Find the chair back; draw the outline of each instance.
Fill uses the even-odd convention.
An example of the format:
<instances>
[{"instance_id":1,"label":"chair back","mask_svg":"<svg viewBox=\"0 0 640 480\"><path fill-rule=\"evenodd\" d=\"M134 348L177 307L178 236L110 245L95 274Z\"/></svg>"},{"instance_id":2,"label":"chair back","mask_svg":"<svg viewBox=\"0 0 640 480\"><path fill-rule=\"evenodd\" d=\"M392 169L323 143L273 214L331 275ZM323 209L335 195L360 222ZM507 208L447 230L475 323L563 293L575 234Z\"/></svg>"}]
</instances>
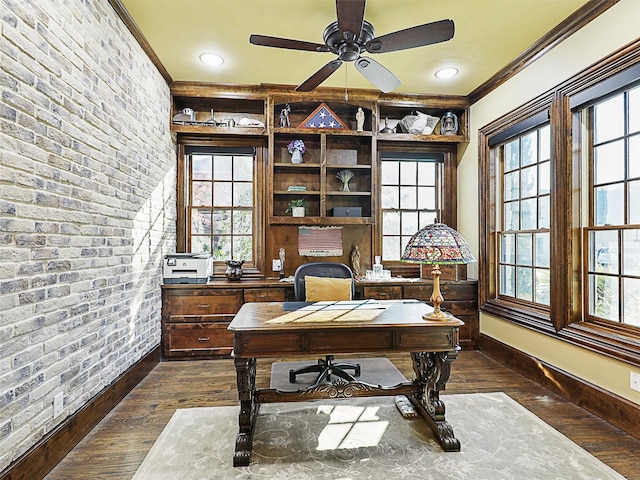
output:
<instances>
[{"instance_id":1,"label":"chair back","mask_svg":"<svg viewBox=\"0 0 640 480\"><path fill-rule=\"evenodd\" d=\"M355 286L353 280L353 273L349 266L341 263L333 262L313 262L300 265L296 270L294 277L294 292L297 301L306 301L305 276L310 275L308 276L335 278L348 278L352 279L351 288L351 297L353 298L355 294Z\"/></svg>"}]
</instances>

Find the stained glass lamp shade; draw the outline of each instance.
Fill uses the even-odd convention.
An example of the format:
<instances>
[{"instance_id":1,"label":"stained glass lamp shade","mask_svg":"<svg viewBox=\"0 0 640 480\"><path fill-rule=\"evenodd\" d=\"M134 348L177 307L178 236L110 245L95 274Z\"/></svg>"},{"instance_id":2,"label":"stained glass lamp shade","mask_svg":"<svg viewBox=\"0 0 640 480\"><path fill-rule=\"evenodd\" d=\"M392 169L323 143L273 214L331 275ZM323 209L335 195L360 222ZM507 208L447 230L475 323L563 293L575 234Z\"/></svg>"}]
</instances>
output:
<instances>
[{"instance_id":1,"label":"stained glass lamp shade","mask_svg":"<svg viewBox=\"0 0 640 480\"><path fill-rule=\"evenodd\" d=\"M440 306L444 300L440 291L439 281L440 271L439 265L472 263L476 261L465 239L454 229L444 224L435 222L421 229L408 241L401 261L433 265L434 289L430 300L434 307L434 311L429 314L425 314L424 318L435 319L447 319L449 315L441 311Z\"/></svg>"}]
</instances>

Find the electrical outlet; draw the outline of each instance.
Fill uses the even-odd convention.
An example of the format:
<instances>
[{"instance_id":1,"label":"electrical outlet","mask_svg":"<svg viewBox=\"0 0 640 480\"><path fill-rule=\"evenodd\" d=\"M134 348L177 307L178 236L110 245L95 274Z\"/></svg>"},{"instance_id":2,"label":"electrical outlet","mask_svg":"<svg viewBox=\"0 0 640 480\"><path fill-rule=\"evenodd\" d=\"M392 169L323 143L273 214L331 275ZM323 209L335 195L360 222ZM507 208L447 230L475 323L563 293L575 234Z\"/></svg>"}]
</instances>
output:
<instances>
[{"instance_id":1,"label":"electrical outlet","mask_svg":"<svg viewBox=\"0 0 640 480\"><path fill-rule=\"evenodd\" d=\"M630 372L630 388L633 390L640 392L640 373Z\"/></svg>"},{"instance_id":2,"label":"electrical outlet","mask_svg":"<svg viewBox=\"0 0 640 480\"><path fill-rule=\"evenodd\" d=\"M281 261L278 259L273 259L272 262L272 269L274 272L278 272L281 271Z\"/></svg>"},{"instance_id":3,"label":"electrical outlet","mask_svg":"<svg viewBox=\"0 0 640 480\"><path fill-rule=\"evenodd\" d=\"M63 392L59 392L54 396L53 403L53 417L54 419L62 415L64 410L64 394Z\"/></svg>"}]
</instances>

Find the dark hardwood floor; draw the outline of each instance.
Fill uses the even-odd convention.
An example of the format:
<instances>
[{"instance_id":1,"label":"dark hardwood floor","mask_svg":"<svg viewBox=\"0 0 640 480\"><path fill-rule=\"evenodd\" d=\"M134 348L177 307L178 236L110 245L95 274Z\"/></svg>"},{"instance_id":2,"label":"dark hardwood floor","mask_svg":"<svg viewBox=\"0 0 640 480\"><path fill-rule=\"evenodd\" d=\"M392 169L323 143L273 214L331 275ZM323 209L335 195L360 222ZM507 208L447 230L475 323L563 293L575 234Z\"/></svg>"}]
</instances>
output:
<instances>
[{"instance_id":1,"label":"dark hardwood floor","mask_svg":"<svg viewBox=\"0 0 640 480\"><path fill-rule=\"evenodd\" d=\"M50 480L130 480L176 409L182 408L236 404L237 400L233 360L212 360L184 362L162 362L134 389L125 398L45 479ZM464 351L453 364L452 373L445 394L503 391L550 425L630 480L640 480L640 441L579 407L565 400L489 358L478 351ZM394 355L389 357L409 379L413 374L408 355ZM270 363L258 361L257 383L260 388L268 386Z\"/></svg>"}]
</instances>

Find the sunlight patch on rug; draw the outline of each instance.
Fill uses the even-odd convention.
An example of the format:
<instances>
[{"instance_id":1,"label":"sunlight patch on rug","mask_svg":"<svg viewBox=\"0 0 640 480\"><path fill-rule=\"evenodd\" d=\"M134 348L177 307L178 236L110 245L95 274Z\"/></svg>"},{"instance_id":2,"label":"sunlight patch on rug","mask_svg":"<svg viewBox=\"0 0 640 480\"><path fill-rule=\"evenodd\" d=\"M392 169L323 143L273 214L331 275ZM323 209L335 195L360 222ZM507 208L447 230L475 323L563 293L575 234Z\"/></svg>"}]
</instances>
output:
<instances>
[{"instance_id":1,"label":"sunlight patch on rug","mask_svg":"<svg viewBox=\"0 0 640 480\"><path fill-rule=\"evenodd\" d=\"M237 423L238 407L214 407L177 410L154 445L132 480L277 479L281 480L322 479L381 480L404 479L542 480L546 479L625 480L623 477L535 416L504 393L479 393L460 395L442 395L447 407L446 416L462 446L461 452L443 452L422 418L402 418L392 397L380 397L298 403L262 404L255 429L252 462L248 467L233 467L233 454Z\"/></svg>"}]
</instances>

